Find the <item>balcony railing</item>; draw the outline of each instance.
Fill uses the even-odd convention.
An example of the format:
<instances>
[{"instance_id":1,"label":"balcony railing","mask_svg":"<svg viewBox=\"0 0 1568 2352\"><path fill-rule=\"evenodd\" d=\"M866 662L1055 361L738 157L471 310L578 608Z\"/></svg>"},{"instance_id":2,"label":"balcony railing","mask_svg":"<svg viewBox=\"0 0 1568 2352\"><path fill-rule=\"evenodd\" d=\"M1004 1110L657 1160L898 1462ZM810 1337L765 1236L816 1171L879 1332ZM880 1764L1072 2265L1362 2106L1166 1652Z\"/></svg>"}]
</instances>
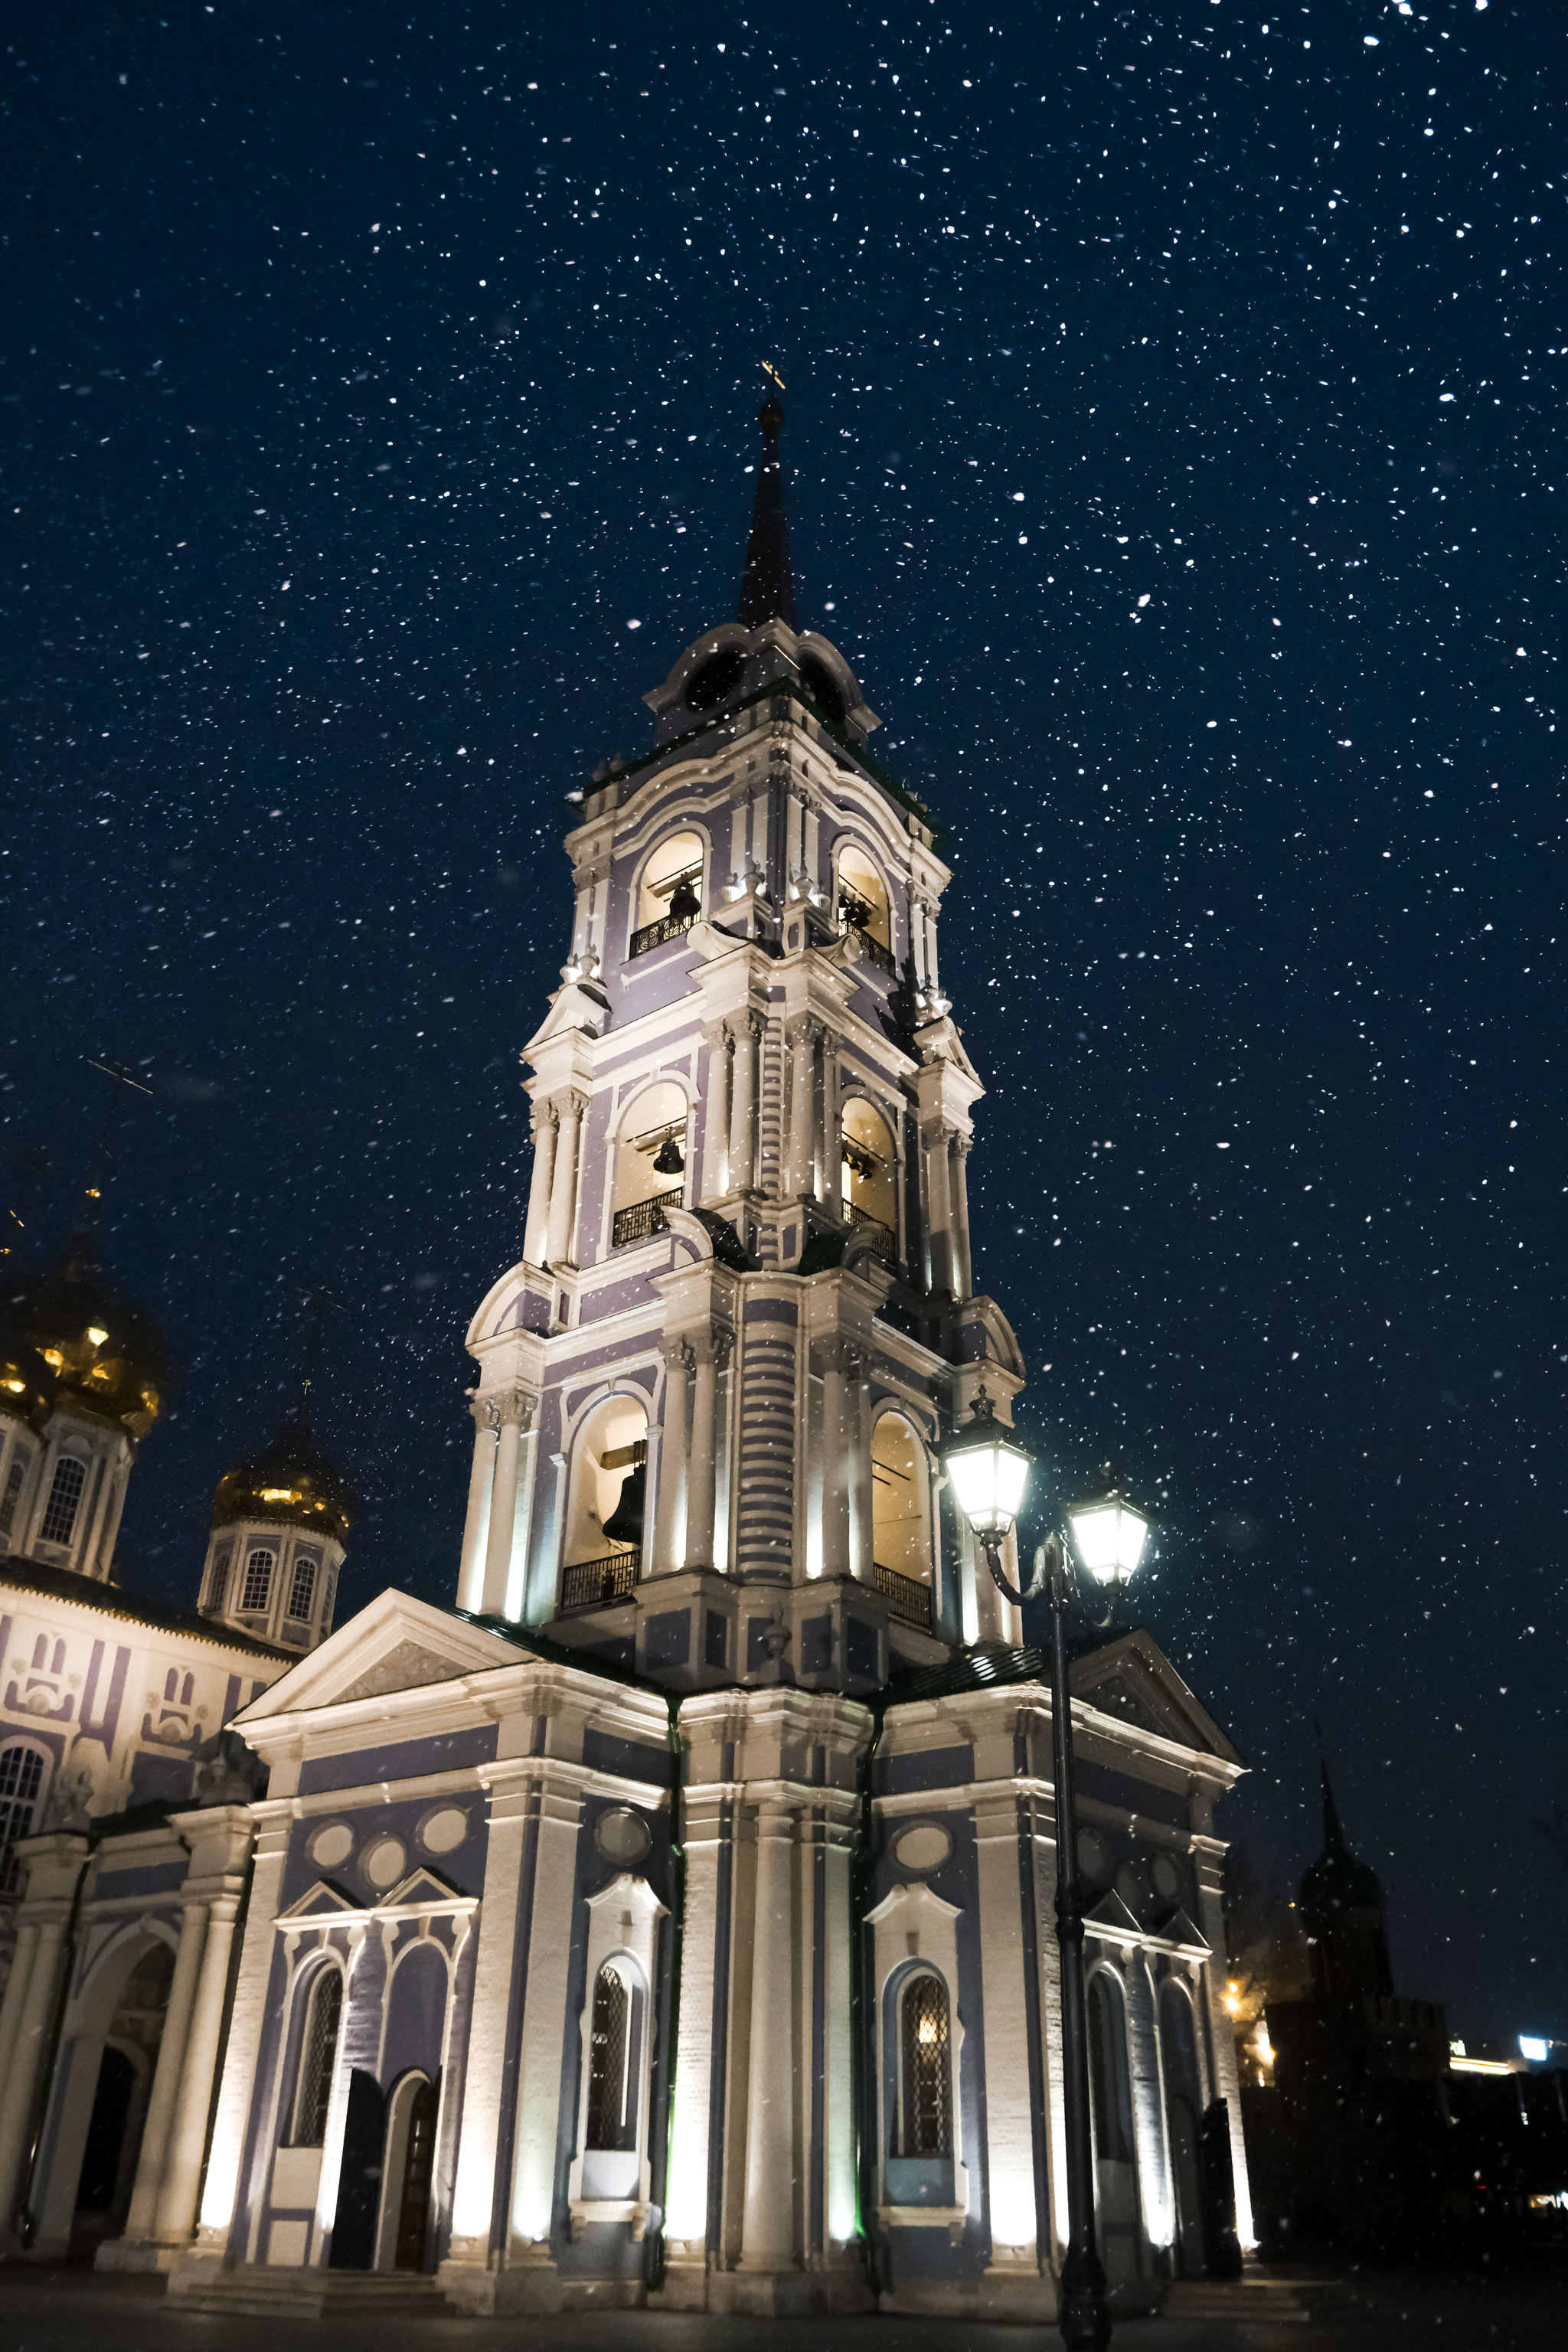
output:
<instances>
[{"instance_id":1,"label":"balcony railing","mask_svg":"<svg viewBox=\"0 0 1568 2352\"><path fill-rule=\"evenodd\" d=\"M932 1592L930 1586L875 1562L872 1570L872 1586L889 1598L892 1614L902 1622L921 1630L931 1631L933 1623Z\"/></svg>"},{"instance_id":2,"label":"balcony railing","mask_svg":"<svg viewBox=\"0 0 1568 2352\"><path fill-rule=\"evenodd\" d=\"M851 1200L846 1199L842 1204L850 1223L868 1237L877 1255L893 1271L897 1272L897 1244L895 1233L887 1223L872 1215Z\"/></svg>"},{"instance_id":3,"label":"balcony railing","mask_svg":"<svg viewBox=\"0 0 1568 2352\"><path fill-rule=\"evenodd\" d=\"M615 1213L612 1225L611 1246L616 1248L647 1239L657 1233L668 1230L666 1208L681 1203L684 1188L678 1186L664 1193Z\"/></svg>"},{"instance_id":4,"label":"balcony railing","mask_svg":"<svg viewBox=\"0 0 1568 2352\"><path fill-rule=\"evenodd\" d=\"M559 1608L562 1614L612 1605L630 1593L640 1580L640 1549L625 1549L589 1561L572 1563L563 1569Z\"/></svg>"},{"instance_id":5,"label":"balcony railing","mask_svg":"<svg viewBox=\"0 0 1568 2352\"><path fill-rule=\"evenodd\" d=\"M683 919L667 916L637 930L632 934L629 946L629 957L634 958L687 933L698 918Z\"/></svg>"},{"instance_id":6,"label":"balcony railing","mask_svg":"<svg viewBox=\"0 0 1568 2352\"><path fill-rule=\"evenodd\" d=\"M862 924L852 920L846 920L843 926L844 935L850 940L857 950L889 978L897 977L896 961L891 950Z\"/></svg>"}]
</instances>

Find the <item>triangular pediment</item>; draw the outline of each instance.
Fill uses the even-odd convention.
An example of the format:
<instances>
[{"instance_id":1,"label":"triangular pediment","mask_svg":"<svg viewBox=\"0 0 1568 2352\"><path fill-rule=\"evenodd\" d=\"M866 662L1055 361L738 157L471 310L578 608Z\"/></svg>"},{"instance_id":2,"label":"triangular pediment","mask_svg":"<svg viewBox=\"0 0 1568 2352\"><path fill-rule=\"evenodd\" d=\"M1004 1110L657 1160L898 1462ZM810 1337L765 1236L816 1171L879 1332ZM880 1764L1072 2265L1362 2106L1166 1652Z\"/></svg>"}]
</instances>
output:
<instances>
[{"instance_id":1,"label":"triangular pediment","mask_svg":"<svg viewBox=\"0 0 1568 2352\"><path fill-rule=\"evenodd\" d=\"M237 1727L248 1731L276 1718L448 1682L466 1675L523 1662L530 1655L491 1631L470 1624L405 1592L384 1591L234 1718Z\"/></svg>"},{"instance_id":2,"label":"triangular pediment","mask_svg":"<svg viewBox=\"0 0 1568 2352\"><path fill-rule=\"evenodd\" d=\"M468 1901L459 1889L430 1868L421 1865L379 1900L374 1906L377 1910L424 1908L449 1906L455 1902Z\"/></svg>"},{"instance_id":3,"label":"triangular pediment","mask_svg":"<svg viewBox=\"0 0 1568 2352\"><path fill-rule=\"evenodd\" d=\"M280 1922L334 1918L345 1913L357 1914L363 1906L330 1880L321 1879L316 1882L293 1904L277 1915Z\"/></svg>"},{"instance_id":4,"label":"triangular pediment","mask_svg":"<svg viewBox=\"0 0 1568 2352\"><path fill-rule=\"evenodd\" d=\"M1136 1917L1119 1894L1111 1888L1085 1914L1085 1926L1102 1929L1119 1937L1141 1937L1142 1932Z\"/></svg>"},{"instance_id":5,"label":"triangular pediment","mask_svg":"<svg viewBox=\"0 0 1568 2352\"><path fill-rule=\"evenodd\" d=\"M1136 1627L1073 1660L1070 1674L1072 1696L1115 1721L1122 1721L1174 1744L1213 1755L1229 1765L1245 1769L1243 1759L1145 1628Z\"/></svg>"},{"instance_id":6,"label":"triangular pediment","mask_svg":"<svg viewBox=\"0 0 1568 2352\"><path fill-rule=\"evenodd\" d=\"M1173 1945L1184 1952L1207 1957L1211 1956L1212 1948L1184 1907L1178 1907L1158 1923L1153 1932L1161 1941Z\"/></svg>"}]
</instances>

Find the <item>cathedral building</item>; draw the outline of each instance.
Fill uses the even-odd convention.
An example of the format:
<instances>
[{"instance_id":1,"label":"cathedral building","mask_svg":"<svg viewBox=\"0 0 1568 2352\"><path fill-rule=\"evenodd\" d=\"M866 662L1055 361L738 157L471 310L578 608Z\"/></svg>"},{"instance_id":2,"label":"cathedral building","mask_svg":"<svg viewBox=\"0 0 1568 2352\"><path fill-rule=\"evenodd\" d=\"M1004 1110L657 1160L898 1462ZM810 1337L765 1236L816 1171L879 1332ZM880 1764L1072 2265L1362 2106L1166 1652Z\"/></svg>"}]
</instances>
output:
<instances>
[{"instance_id":1,"label":"cathedral building","mask_svg":"<svg viewBox=\"0 0 1568 2352\"><path fill-rule=\"evenodd\" d=\"M121 2230L99 2260L162 2271L191 2308L313 2311L402 2278L471 2314L630 2305L774 2314L881 2309L1051 2318L1066 2231L1049 1679L955 1510L939 1450L982 1399L1010 1421L1026 1367L1004 1308L973 1288L965 1168L983 1087L941 984L939 824L868 748L879 723L844 656L796 614L774 405L768 404L738 614L693 641L648 694L654 746L575 793L562 982L524 1054L535 1143L521 1251L472 1319L474 1456L452 1607L390 1591L329 1632L340 1528L296 1519L262 1600L241 1574L293 1469L258 1463L220 1502L201 1605L216 1637L304 1652L245 1699L233 1726L268 1773L265 1795L216 1780L153 1831L62 1826L22 1843L32 1971L14 1970L0 2024L33 2175L0 2170L0 2226L36 2253L68 2242L110 2020L155 1944L174 1968ZM1215 2147L1228 2159L1242 2242L1252 2235L1224 1962L1216 1807L1243 1762L1145 1630L1086 1643L1073 1670L1100 2240L1116 2308L1152 2308L1170 2278L1204 2268ZM310 1617L289 1615L300 1560L314 1563Z\"/></svg>"}]
</instances>

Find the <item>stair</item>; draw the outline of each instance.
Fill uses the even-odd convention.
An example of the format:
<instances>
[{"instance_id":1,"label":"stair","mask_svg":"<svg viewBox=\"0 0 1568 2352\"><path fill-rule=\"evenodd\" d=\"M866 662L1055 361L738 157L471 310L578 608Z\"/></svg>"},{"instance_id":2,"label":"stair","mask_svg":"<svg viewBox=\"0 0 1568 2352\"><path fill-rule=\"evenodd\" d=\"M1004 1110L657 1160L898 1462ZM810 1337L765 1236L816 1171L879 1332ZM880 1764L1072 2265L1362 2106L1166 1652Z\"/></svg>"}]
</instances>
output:
<instances>
[{"instance_id":1,"label":"stair","mask_svg":"<svg viewBox=\"0 0 1568 2352\"><path fill-rule=\"evenodd\" d=\"M1222 2320L1249 2323L1307 2323L1312 2315L1300 2284L1249 2272L1237 2281L1182 2280L1172 2283L1161 2309L1162 2317L1189 2320Z\"/></svg>"},{"instance_id":2,"label":"stair","mask_svg":"<svg viewBox=\"0 0 1568 2352\"><path fill-rule=\"evenodd\" d=\"M183 2287L176 2273L171 2280L167 2297L182 2310L211 2315L257 2315L282 2321L337 2316L347 2313L384 2312L400 2315L443 2313L451 2310L435 2275L399 2272L354 2272L244 2265L193 2279Z\"/></svg>"}]
</instances>

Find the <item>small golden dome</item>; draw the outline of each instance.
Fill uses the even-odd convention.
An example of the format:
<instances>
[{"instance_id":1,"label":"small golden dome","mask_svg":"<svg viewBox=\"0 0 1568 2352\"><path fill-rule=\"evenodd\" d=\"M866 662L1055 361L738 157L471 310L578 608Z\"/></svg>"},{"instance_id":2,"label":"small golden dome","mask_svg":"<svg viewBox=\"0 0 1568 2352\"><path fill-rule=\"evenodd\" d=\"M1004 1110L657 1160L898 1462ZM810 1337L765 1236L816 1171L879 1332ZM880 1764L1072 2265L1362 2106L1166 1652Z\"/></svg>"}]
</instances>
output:
<instances>
[{"instance_id":1,"label":"small golden dome","mask_svg":"<svg viewBox=\"0 0 1568 2352\"><path fill-rule=\"evenodd\" d=\"M212 1517L214 1528L243 1521L283 1522L345 1540L358 1504L350 1486L320 1453L302 1413L295 1413L272 1445L226 1474L220 1481L215 1494Z\"/></svg>"},{"instance_id":2,"label":"small golden dome","mask_svg":"<svg viewBox=\"0 0 1568 2352\"><path fill-rule=\"evenodd\" d=\"M40 1432L54 1403L58 1384L57 1370L33 1347L16 1336L0 1336L0 1413L26 1422Z\"/></svg>"},{"instance_id":3,"label":"small golden dome","mask_svg":"<svg viewBox=\"0 0 1568 2352\"><path fill-rule=\"evenodd\" d=\"M53 1263L0 1305L0 1313L15 1339L40 1357L58 1391L143 1435L162 1412L170 1380L166 1349L157 1326L143 1310L119 1296L98 1262L93 1234L79 1231ZM26 1376L19 1368L8 1377Z\"/></svg>"}]
</instances>

